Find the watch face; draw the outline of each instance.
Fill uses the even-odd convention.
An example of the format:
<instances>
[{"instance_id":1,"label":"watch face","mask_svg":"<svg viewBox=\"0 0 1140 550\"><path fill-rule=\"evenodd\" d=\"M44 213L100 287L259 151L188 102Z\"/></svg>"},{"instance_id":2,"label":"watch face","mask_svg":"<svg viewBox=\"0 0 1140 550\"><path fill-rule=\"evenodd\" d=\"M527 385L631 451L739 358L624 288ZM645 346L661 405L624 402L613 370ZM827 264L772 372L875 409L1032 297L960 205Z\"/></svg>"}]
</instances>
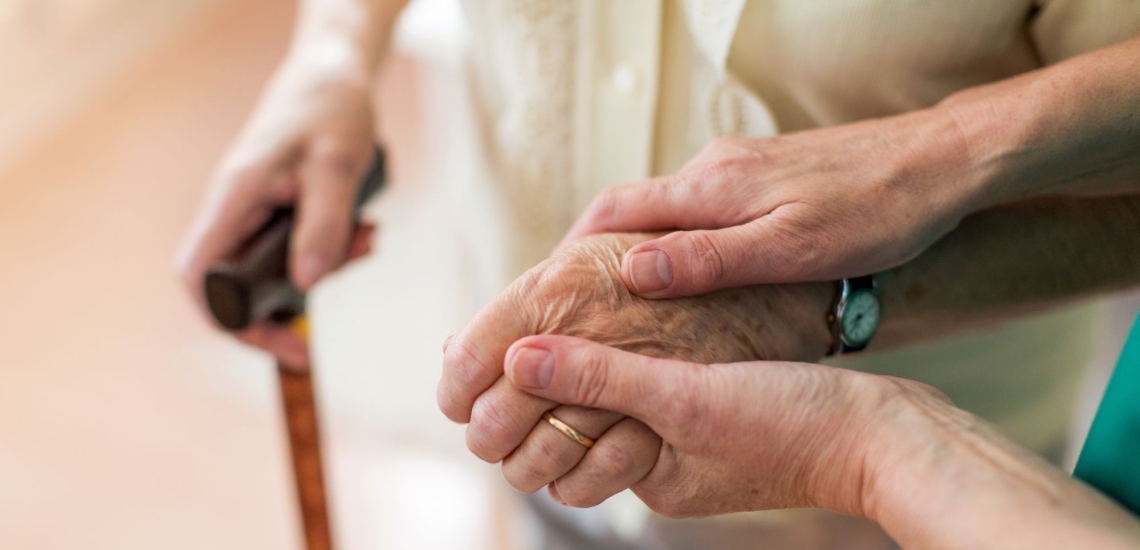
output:
<instances>
[{"instance_id":1,"label":"watch face","mask_svg":"<svg viewBox=\"0 0 1140 550\"><path fill-rule=\"evenodd\" d=\"M862 346L867 344L874 335L879 325L881 316L881 307L878 299L870 289L861 289L849 295L842 310L842 335L847 344L851 346Z\"/></svg>"}]
</instances>

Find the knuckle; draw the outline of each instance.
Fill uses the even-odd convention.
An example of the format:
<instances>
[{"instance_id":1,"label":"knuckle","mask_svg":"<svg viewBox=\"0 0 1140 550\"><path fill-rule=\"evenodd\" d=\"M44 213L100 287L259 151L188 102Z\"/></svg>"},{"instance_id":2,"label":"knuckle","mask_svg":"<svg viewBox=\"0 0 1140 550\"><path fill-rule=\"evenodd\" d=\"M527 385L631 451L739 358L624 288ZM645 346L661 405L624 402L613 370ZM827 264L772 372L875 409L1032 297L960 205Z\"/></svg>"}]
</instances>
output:
<instances>
[{"instance_id":1,"label":"knuckle","mask_svg":"<svg viewBox=\"0 0 1140 550\"><path fill-rule=\"evenodd\" d=\"M492 369L471 350L464 338L453 338L449 343L444 355L443 372L443 380L462 387L471 385L487 378L493 374Z\"/></svg>"},{"instance_id":2,"label":"knuckle","mask_svg":"<svg viewBox=\"0 0 1140 550\"><path fill-rule=\"evenodd\" d=\"M546 485L555 479L568 460L562 449L546 438L540 438L534 447L529 447L517 456L513 456L504 462L503 474L505 479L515 488L523 492L531 493Z\"/></svg>"},{"instance_id":3,"label":"knuckle","mask_svg":"<svg viewBox=\"0 0 1140 550\"><path fill-rule=\"evenodd\" d=\"M693 440L693 435L699 433L703 419L703 413L700 407L700 402L696 394L699 390L694 389L691 385L681 385L661 406L660 413L662 418L676 439L683 441Z\"/></svg>"},{"instance_id":4,"label":"knuckle","mask_svg":"<svg viewBox=\"0 0 1140 550\"><path fill-rule=\"evenodd\" d=\"M707 498L707 492L699 489L699 484L695 486L684 483L676 478L661 484L657 484L651 487L639 486L635 490L640 499L654 512L669 519L681 519L697 515L699 511L694 504L700 498Z\"/></svg>"},{"instance_id":5,"label":"knuckle","mask_svg":"<svg viewBox=\"0 0 1140 550\"><path fill-rule=\"evenodd\" d=\"M310 154L310 161L324 170L337 177L346 178L353 178L363 167L362 155L352 147L339 140L327 139L318 142L314 145Z\"/></svg>"},{"instance_id":6,"label":"knuckle","mask_svg":"<svg viewBox=\"0 0 1140 550\"><path fill-rule=\"evenodd\" d=\"M459 401L454 395L449 384L442 380L437 386L436 399L437 397L437 406L446 417L453 422L462 423L468 422L470 418L470 410L465 410L459 405Z\"/></svg>"},{"instance_id":7,"label":"knuckle","mask_svg":"<svg viewBox=\"0 0 1140 550\"><path fill-rule=\"evenodd\" d=\"M349 212L329 207L318 210L311 210L304 215L298 224L296 237L299 250L325 250L330 256L337 257L346 248L350 230L349 221Z\"/></svg>"},{"instance_id":8,"label":"knuckle","mask_svg":"<svg viewBox=\"0 0 1140 550\"><path fill-rule=\"evenodd\" d=\"M713 139L699 152L698 157L703 159L705 165L718 162L722 158L738 150L740 143L740 138L732 135L722 135Z\"/></svg>"},{"instance_id":9,"label":"knuckle","mask_svg":"<svg viewBox=\"0 0 1140 550\"><path fill-rule=\"evenodd\" d=\"M722 183L730 188L737 187L748 179L755 170L755 158L751 155L744 156L739 154L732 154L720 158L710 164L708 169L710 179Z\"/></svg>"},{"instance_id":10,"label":"knuckle","mask_svg":"<svg viewBox=\"0 0 1140 550\"><path fill-rule=\"evenodd\" d=\"M709 202L715 201L723 195L720 191L719 186L717 181L708 178L694 177L687 177L682 179L675 185L670 186L667 190L673 194L673 201L680 204L691 204Z\"/></svg>"},{"instance_id":11,"label":"knuckle","mask_svg":"<svg viewBox=\"0 0 1140 550\"><path fill-rule=\"evenodd\" d=\"M558 484L559 495L567 506L575 508L590 508L598 505L605 500L605 496L581 486L581 484Z\"/></svg>"},{"instance_id":12,"label":"knuckle","mask_svg":"<svg viewBox=\"0 0 1140 550\"><path fill-rule=\"evenodd\" d=\"M576 382L573 395L578 405L589 407L596 407L607 388L608 382L608 371L603 360L597 353L587 352L579 355L580 376Z\"/></svg>"},{"instance_id":13,"label":"knuckle","mask_svg":"<svg viewBox=\"0 0 1140 550\"><path fill-rule=\"evenodd\" d=\"M686 215L684 206L706 202L717 203L720 196L718 181L707 176L707 167L700 167L682 171L669 177L664 177L646 184L641 190L640 199L646 205L664 204L680 207L675 219L680 222L676 227L688 227L691 223ZM666 228L648 227L644 229L664 229Z\"/></svg>"},{"instance_id":14,"label":"knuckle","mask_svg":"<svg viewBox=\"0 0 1140 550\"><path fill-rule=\"evenodd\" d=\"M649 491L641 490L638 495L641 500L654 512L659 515L669 519L679 519L683 517L676 498L668 492L657 490L651 490Z\"/></svg>"},{"instance_id":15,"label":"knuckle","mask_svg":"<svg viewBox=\"0 0 1140 550\"><path fill-rule=\"evenodd\" d=\"M521 304L531 303L543 294L552 279L557 278L558 272L563 268L559 262L548 260L529 270L515 280L508 288L504 294L511 303L518 308L525 307ZM581 245L575 243L570 245L571 250Z\"/></svg>"},{"instance_id":16,"label":"knuckle","mask_svg":"<svg viewBox=\"0 0 1140 550\"><path fill-rule=\"evenodd\" d=\"M728 134L730 135L722 135L715 138L710 142L709 147L718 150L731 150L741 147L746 140L747 139L740 136Z\"/></svg>"},{"instance_id":17,"label":"knuckle","mask_svg":"<svg viewBox=\"0 0 1140 550\"><path fill-rule=\"evenodd\" d=\"M543 486L534 482L536 478L529 467L520 466L512 462L504 461L502 468L502 474L505 481L513 488L523 493L530 494Z\"/></svg>"},{"instance_id":18,"label":"knuckle","mask_svg":"<svg viewBox=\"0 0 1140 550\"><path fill-rule=\"evenodd\" d=\"M582 217L586 222L590 229L598 231L605 231L607 227L607 222L618 217L620 205L619 193L616 187L607 187L600 191L591 202L585 211Z\"/></svg>"},{"instance_id":19,"label":"knuckle","mask_svg":"<svg viewBox=\"0 0 1140 550\"><path fill-rule=\"evenodd\" d=\"M657 508L651 507L653 511L666 518L671 519L682 519L690 516L685 503L674 497L670 496L666 496L657 501Z\"/></svg>"},{"instance_id":20,"label":"knuckle","mask_svg":"<svg viewBox=\"0 0 1140 550\"><path fill-rule=\"evenodd\" d=\"M632 453L623 445L606 445L597 447L591 450L594 454L594 459L598 472L597 477L604 479L623 479L628 477L638 469L638 461Z\"/></svg>"},{"instance_id":21,"label":"knuckle","mask_svg":"<svg viewBox=\"0 0 1140 550\"><path fill-rule=\"evenodd\" d=\"M474 404L471 414L471 421L467 431L467 444L470 451L484 461L494 463L503 459L507 452L503 450L504 444L510 437L513 431L513 427L507 417L493 400L480 398Z\"/></svg>"},{"instance_id":22,"label":"knuckle","mask_svg":"<svg viewBox=\"0 0 1140 550\"><path fill-rule=\"evenodd\" d=\"M700 288L707 288L722 283L725 278L725 261L723 255L716 242L712 240L710 231L697 231L688 234L690 258L693 263L693 283Z\"/></svg>"},{"instance_id":23,"label":"knuckle","mask_svg":"<svg viewBox=\"0 0 1140 550\"><path fill-rule=\"evenodd\" d=\"M545 484L535 484L532 477L529 477L526 472L522 472L516 467L510 467L504 464L502 468L502 474L504 479L511 487L520 492L526 494L531 494L542 488Z\"/></svg>"},{"instance_id":24,"label":"knuckle","mask_svg":"<svg viewBox=\"0 0 1140 550\"><path fill-rule=\"evenodd\" d=\"M757 243L759 252L766 258L766 265L771 264L775 273L782 274L781 279L794 280L807 280L818 275L820 265L826 265L829 260L824 251L837 249L826 243L830 237L821 234L815 225L799 222L775 230L767 242Z\"/></svg>"}]
</instances>

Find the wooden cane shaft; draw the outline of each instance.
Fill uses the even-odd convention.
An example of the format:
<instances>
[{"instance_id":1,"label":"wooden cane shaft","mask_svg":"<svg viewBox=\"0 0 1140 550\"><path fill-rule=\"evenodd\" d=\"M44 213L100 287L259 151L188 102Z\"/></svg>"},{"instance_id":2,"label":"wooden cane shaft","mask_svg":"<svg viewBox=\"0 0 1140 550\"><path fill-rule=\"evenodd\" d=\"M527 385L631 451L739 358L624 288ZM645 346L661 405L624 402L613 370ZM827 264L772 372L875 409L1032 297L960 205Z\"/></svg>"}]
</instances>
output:
<instances>
[{"instance_id":1,"label":"wooden cane shaft","mask_svg":"<svg viewBox=\"0 0 1140 550\"><path fill-rule=\"evenodd\" d=\"M311 372L299 373L293 372L283 365L278 365L280 387L291 452L296 487L307 550L332 550L332 544L322 466L318 420Z\"/></svg>"}]
</instances>

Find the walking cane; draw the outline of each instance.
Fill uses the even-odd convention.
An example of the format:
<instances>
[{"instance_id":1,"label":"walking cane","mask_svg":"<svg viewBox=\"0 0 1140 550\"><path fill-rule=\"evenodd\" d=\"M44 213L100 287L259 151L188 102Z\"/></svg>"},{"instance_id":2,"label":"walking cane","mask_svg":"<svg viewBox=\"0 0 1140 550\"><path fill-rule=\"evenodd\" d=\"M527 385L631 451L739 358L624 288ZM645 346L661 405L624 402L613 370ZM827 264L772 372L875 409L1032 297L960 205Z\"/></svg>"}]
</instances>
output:
<instances>
[{"instance_id":1,"label":"walking cane","mask_svg":"<svg viewBox=\"0 0 1140 550\"><path fill-rule=\"evenodd\" d=\"M208 269L204 282L206 301L213 316L226 329L240 331L255 323L267 320L289 324L307 343L308 325L305 315L305 295L291 283L288 277L288 251L293 219L293 209L281 209L232 255ZM318 416L313 387L311 368L300 373L279 363L277 367L283 410L288 434L298 501L307 550L332 550L332 542L321 458ZM362 184L355 206L355 214L386 182L385 154L378 146L374 161Z\"/></svg>"}]
</instances>

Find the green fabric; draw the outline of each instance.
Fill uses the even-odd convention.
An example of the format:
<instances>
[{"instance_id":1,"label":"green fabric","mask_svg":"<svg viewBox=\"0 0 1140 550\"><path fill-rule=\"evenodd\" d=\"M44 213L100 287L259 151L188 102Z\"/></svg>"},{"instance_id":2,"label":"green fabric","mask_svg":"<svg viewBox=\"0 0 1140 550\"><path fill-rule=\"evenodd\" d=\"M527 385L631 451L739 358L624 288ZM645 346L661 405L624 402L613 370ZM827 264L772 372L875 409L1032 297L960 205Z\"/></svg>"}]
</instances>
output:
<instances>
[{"instance_id":1,"label":"green fabric","mask_svg":"<svg viewBox=\"0 0 1140 550\"><path fill-rule=\"evenodd\" d=\"M1134 324L1096 415L1073 475L1095 487L1134 513L1140 516L1140 316Z\"/></svg>"}]
</instances>

